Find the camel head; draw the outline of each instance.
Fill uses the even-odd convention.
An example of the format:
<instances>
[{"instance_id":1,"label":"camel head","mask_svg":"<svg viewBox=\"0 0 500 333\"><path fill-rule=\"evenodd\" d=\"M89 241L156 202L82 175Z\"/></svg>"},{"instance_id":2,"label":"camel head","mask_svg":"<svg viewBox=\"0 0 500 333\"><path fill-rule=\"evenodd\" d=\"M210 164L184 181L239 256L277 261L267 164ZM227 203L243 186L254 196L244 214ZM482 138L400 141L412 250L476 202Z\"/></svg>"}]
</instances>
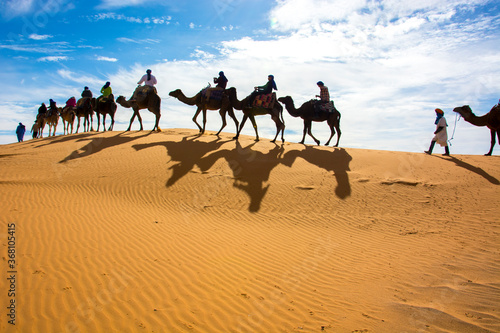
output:
<instances>
[{"instance_id":1,"label":"camel head","mask_svg":"<svg viewBox=\"0 0 500 333\"><path fill-rule=\"evenodd\" d=\"M116 102L122 106L127 107L131 107L128 104L128 103L125 97L121 95L117 97Z\"/></svg>"},{"instance_id":2,"label":"camel head","mask_svg":"<svg viewBox=\"0 0 500 333\"><path fill-rule=\"evenodd\" d=\"M457 107L453 109L453 112L457 112L458 113L465 119L467 119L473 115L473 113L469 105L465 105L461 107Z\"/></svg>"},{"instance_id":3,"label":"camel head","mask_svg":"<svg viewBox=\"0 0 500 333\"><path fill-rule=\"evenodd\" d=\"M177 98L183 94L181 90L182 89L176 89L176 90L169 92L169 96L171 96L175 98Z\"/></svg>"},{"instance_id":4,"label":"camel head","mask_svg":"<svg viewBox=\"0 0 500 333\"><path fill-rule=\"evenodd\" d=\"M278 101L286 105L294 102L293 101L293 100L291 96L284 96L286 97L282 97L278 98Z\"/></svg>"}]
</instances>

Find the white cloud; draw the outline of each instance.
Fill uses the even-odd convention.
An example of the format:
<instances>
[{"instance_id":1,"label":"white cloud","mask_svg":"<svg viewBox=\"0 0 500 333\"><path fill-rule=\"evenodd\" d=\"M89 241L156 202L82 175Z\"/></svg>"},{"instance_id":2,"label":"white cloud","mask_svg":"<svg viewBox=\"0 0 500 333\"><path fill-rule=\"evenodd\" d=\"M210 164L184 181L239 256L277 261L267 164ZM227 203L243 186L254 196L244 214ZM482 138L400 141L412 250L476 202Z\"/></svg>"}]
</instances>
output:
<instances>
[{"instance_id":1,"label":"white cloud","mask_svg":"<svg viewBox=\"0 0 500 333\"><path fill-rule=\"evenodd\" d=\"M44 40L49 39L53 37L52 35L43 35L35 34L31 34L27 37L30 39L37 40Z\"/></svg>"},{"instance_id":2,"label":"white cloud","mask_svg":"<svg viewBox=\"0 0 500 333\"><path fill-rule=\"evenodd\" d=\"M69 59L67 56L45 56L47 57L42 57L37 60L40 62L56 62L65 61Z\"/></svg>"},{"instance_id":3,"label":"white cloud","mask_svg":"<svg viewBox=\"0 0 500 333\"><path fill-rule=\"evenodd\" d=\"M0 9L4 17L9 18L15 16L23 15L29 12L33 9L35 1L33 0L4 0L0 5Z\"/></svg>"},{"instance_id":4,"label":"white cloud","mask_svg":"<svg viewBox=\"0 0 500 333\"><path fill-rule=\"evenodd\" d=\"M102 56L98 56L97 59L99 61L116 62L119 60L116 58Z\"/></svg>"}]
</instances>

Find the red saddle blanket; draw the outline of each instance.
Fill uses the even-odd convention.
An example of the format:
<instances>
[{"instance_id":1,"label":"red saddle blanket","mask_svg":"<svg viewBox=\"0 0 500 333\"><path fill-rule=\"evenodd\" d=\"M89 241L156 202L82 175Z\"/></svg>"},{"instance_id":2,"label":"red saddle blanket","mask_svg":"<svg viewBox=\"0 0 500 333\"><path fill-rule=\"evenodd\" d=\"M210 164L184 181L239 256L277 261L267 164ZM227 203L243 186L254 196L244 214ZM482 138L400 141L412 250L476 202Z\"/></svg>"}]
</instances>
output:
<instances>
[{"instance_id":1,"label":"red saddle blanket","mask_svg":"<svg viewBox=\"0 0 500 333\"><path fill-rule=\"evenodd\" d=\"M274 104L276 100L276 95L274 92L270 94L257 95L254 100L252 106L254 107L273 108Z\"/></svg>"}]
</instances>

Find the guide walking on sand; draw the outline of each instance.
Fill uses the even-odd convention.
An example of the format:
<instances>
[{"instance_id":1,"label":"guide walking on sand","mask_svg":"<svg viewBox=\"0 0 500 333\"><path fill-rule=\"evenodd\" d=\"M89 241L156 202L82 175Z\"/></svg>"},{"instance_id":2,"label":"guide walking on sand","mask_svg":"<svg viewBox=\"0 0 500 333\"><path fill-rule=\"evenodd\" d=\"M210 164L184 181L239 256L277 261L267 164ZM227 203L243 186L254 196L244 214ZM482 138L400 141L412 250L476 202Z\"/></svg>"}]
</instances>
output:
<instances>
[{"instance_id":1,"label":"guide walking on sand","mask_svg":"<svg viewBox=\"0 0 500 333\"><path fill-rule=\"evenodd\" d=\"M18 140L18 142L23 142L24 135L26 131L26 130L25 126L21 123L20 122L16 129L16 133Z\"/></svg>"},{"instance_id":2,"label":"guide walking on sand","mask_svg":"<svg viewBox=\"0 0 500 333\"><path fill-rule=\"evenodd\" d=\"M432 154L433 149L436 142L445 148L445 152L444 156L449 156L450 154L448 145L447 126L446 120L444 117L444 113L441 109L437 108L435 110L436 114L436 118L435 122L436 126L435 135L431 142L430 146L428 151L425 151L426 154Z\"/></svg>"}]
</instances>

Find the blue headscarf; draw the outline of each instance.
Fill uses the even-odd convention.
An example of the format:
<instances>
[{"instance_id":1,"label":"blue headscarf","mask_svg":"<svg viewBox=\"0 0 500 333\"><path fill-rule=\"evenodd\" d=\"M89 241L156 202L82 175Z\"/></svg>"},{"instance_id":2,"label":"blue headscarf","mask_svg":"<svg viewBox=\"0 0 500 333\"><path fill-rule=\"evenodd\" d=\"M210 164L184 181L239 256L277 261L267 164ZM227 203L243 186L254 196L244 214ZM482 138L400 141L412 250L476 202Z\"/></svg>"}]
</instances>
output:
<instances>
[{"instance_id":1,"label":"blue headscarf","mask_svg":"<svg viewBox=\"0 0 500 333\"><path fill-rule=\"evenodd\" d=\"M278 90L276 84L274 80L274 76L272 75L268 75L268 77L271 77L271 81L272 87L274 90Z\"/></svg>"}]
</instances>

